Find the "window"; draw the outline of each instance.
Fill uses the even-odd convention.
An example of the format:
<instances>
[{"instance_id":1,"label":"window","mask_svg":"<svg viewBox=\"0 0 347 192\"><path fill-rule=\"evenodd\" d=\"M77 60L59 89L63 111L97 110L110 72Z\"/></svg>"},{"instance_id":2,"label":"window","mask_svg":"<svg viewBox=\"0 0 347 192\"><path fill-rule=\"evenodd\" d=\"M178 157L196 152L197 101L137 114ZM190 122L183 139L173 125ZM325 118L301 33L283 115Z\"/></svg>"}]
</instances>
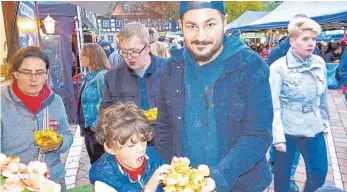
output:
<instances>
[{"instance_id":1,"label":"window","mask_svg":"<svg viewBox=\"0 0 347 192\"><path fill-rule=\"evenodd\" d=\"M128 13L129 11L129 5L127 4L123 4L123 11L124 13Z\"/></svg>"},{"instance_id":2,"label":"window","mask_svg":"<svg viewBox=\"0 0 347 192\"><path fill-rule=\"evenodd\" d=\"M104 40L104 36L101 36L101 40Z\"/></svg>"},{"instance_id":3,"label":"window","mask_svg":"<svg viewBox=\"0 0 347 192\"><path fill-rule=\"evenodd\" d=\"M111 23L111 27L115 27L115 23Z\"/></svg>"},{"instance_id":4,"label":"window","mask_svg":"<svg viewBox=\"0 0 347 192\"><path fill-rule=\"evenodd\" d=\"M115 28L111 28L111 31L115 31Z\"/></svg>"},{"instance_id":5,"label":"window","mask_svg":"<svg viewBox=\"0 0 347 192\"><path fill-rule=\"evenodd\" d=\"M110 29L107 29L107 32L110 32Z\"/></svg>"},{"instance_id":6,"label":"window","mask_svg":"<svg viewBox=\"0 0 347 192\"><path fill-rule=\"evenodd\" d=\"M101 29L105 32L107 30L105 29Z\"/></svg>"},{"instance_id":7,"label":"window","mask_svg":"<svg viewBox=\"0 0 347 192\"><path fill-rule=\"evenodd\" d=\"M111 22L115 22L115 19L111 19Z\"/></svg>"},{"instance_id":8,"label":"window","mask_svg":"<svg viewBox=\"0 0 347 192\"><path fill-rule=\"evenodd\" d=\"M101 23L101 21L102 20L98 19L98 23Z\"/></svg>"},{"instance_id":9,"label":"window","mask_svg":"<svg viewBox=\"0 0 347 192\"><path fill-rule=\"evenodd\" d=\"M113 36L111 35L108 36L108 41L113 42Z\"/></svg>"},{"instance_id":10,"label":"window","mask_svg":"<svg viewBox=\"0 0 347 192\"><path fill-rule=\"evenodd\" d=\"M109 20L103 20L103 27L110 27L110 25Z\"/></svg>"}]
</instances>

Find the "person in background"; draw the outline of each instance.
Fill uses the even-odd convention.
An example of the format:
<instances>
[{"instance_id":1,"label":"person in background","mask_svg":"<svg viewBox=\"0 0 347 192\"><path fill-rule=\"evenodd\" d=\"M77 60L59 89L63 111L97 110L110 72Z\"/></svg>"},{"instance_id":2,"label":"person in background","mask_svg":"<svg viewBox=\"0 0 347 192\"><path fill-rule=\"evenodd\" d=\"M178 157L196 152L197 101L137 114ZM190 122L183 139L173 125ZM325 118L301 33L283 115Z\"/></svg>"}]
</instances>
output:
<instances>
[{"instance_id":1,"label":"person in background","mask_svg":"<svg viewBox=\"0 0 347 192\"><path fill-rule=\"evenodd\" d=\"M340 65L338 69L339 71L339 79L341 83L343 86L347 86L347 48L345 48L344 52L341 58ZM345 100L347 103L347 92L345 92Z\"/></svg>"},{"instance_id":2,"label":"person in background","mask_svg":"<svg viewBox=\"0 0 347 192\"><path fill-rule=\"evenodd\" d=\"M133 101L144 110L148 110L157 107L158 100L159 72L163 64L166 60L163 58L157 57L150 52L149 37L148 29L140 23L136 22L132 22L125 25L118 34L119 45L120 45L119 53L123 58L125 62L121 63L117 68L114 68L107 72L105 76L105 87L102 102L102 108L104 109L118 102Z\"/></svg>"},{"instance_id":3,"label":"person in background","mask_svg":"<svg viewBox=\"0 0 347 192\"><path fill-rule=\"evenodd\" d=\"M115 68L121 64L121 63L125 61L123 59L119 54L119 49L110 54L109 59L109 61L111 68ZM119 44L118 38L116 38L116 39L117 43L117 47Z\"/></svg>"},{"instance_id":4,"label":"person in background","mask_svg":"<svg viewBox=\"0 0 347 192\"><path fill-rule=\"evenodd\" d=\"M106 42L102 41L98 43L104 50L108 58L115 50L109 42Z\"/></svg>"},{"instance_id":5,"label":"person in background","mask_svg":"<svg viewBox=\"0 0 347 192\"><path fill-rule=\"evenodd\" d=\"M320 50L321 48L320 55L324 60L326 62L328 62L328 46L326 42L323 42L321 45L321 46Z\"/></svg>"},{"instance_id":6,"label":"person in background","mask_svg":"<svg viewBox=\"0 0 347 192\"><path fill-rule=\"evenodd\" d=\"M174 50L180 49L181 47L178 43L176 39L173 39L171 42L170 52Z\"/></svg>"},{"instance_id":7,"label":"person in background","mask_svg":"<svg viewBox=\"0 0 347 192\"><path fill-rule=\"evenodd\" d=\"M285 192L289 191L290 187L293 162L298 153L298 148L301 153L305 162L307 179L305 183L304 192L312 192L324 185L328 169L327 153L324 135L329 129L328 90L327 88L326 67L324 60L319 56L313 54L316 44L316 38L321 32L321 28L319 24L312 20L306 17L301 17L289 21L288 29L290 40L290 48L286 55L275 61L270 67L270 82L272 95L274 116L273 123L273 144L276 150L274 156L275 160L274 169L274 190L280 192Z\"/></svg>"},{"instance_id":8,"label":"person in background","mask_svg":"<svg viewBox=\"0 0 347 192\"><path fill-rule=\"evenodd\" d=\"M159 36L159 35L156 29L154 28L148 28L150 39L149 43L151 44L157 42L158 42Z\"/></svg>"},{"instance_id":9,"label":"person in background","mask_svg":"<svg viewBox=\"0 0 347 192\"><path fill-rule=\"evenodd\" d=\"M49 170L49 179L60 184L63 192L66 192L65 177L66 172L64 166L60 159L60 155L68 151L73 141L73 136L71 132L63 102L61 97L53 92L47 85L47 81L50 65L47 55L38 47L32 46L28 46L21 49L14 54L10 61L10 72L12 76L12 83L1 88L1 121L0 125L1 139L1 152L8 156L19 157L22 163L27 164L31 161L44 160ZM35 145L34 134L36 130L41 130L49 128L53 130L58 134L63 134L63 140L61 144L58 148L51 148L46 151ZM49 127L42 127L45 125Z\"/></svg>"},{"instance_id":10,"label":"person in background","mask_svg":"<svg viewBox=\"0 0 347 192\"><path fill-rule=\"evenodd\" d=\"M260 56L265 59L267 60L268 56L268 51L269 53L268 49L268 45L264 46L263 46L262 50L260 52Z\"/></svg>"},{"instance_id":11,"label":"person in background","mask_svg":"<svg viewBox=\"0 0 347 192\"><path fill-rule=\"evenodd\" d=\"M81 59L82 65L88 69L88 72L84 78L82 84L79 97L78 110L78 120L81 130L81 131L84 136L85 145L90 159L90 163L93 164L104 152L103 146L95 140L95 136L96 126L98 122L98 119L101 101L104 88L104 77L106 72L110 69L110 65L106 55L101 46L96 43L88 43L83 45L81 52Z\"/></svg>"},{"instance_id":12,"label":"person in background","mask_svg":"<svg viewBox=\"0 0 347 192\"><path fill-rule=\"evenodd\" d=\"M290 38L288 35L285 39L280 42L279 46L276 47L272 49L271 50L269 54L267 62L269 66L275 61L282 57L286 55L291 46L290 43ZM290 185L290 190L296 192L300 191L299 190L299 189L295 182L295 177L296 169L299 163L300 157L300 152L299 149L296 153L293 163L291 174ZM274 156L275 148L271 145L269 155L270 153L269 164L272 169L275 163ZM309 18L305 15L300 14L295 16L290 20L292 21L303 18ZM318 55L320 54L319 48L316 46L314 50L313 54Z\"/></svg>"},{"instance_id":13,"label":"person in background","mask_svg":"<svg viewBox=\"0 0 347 192\"><path fill-rule=\"evenodd\" d=\"M291 38L287 37L282 41L281 40L278 47L272 48L269 54L268 60L267 62L269 66L275 61L280 58L284 56L288 51L290 47L290 39ZM320 54L320 51L317 45L314 50L313 54L318 55ZM308 16L301 14L299 14L295 16L292 18L294 19L302 17L306 17Z\"/></svg>"},{"instance_id":14,"label":"person in background","mask_svg":"<svg viewBox=\"0 0 347 192\"><path fill-rule=\"evenodd\" d=\"M271 92L268 79L269 75L269 67L260 56L248 48L239 38L237 34L226 36L227 17L223 1L180 1L179 24L182 31L186 47L172 52L171 57L164 66L160 74L160 79L158 105L158 115L154 146L158 153L168 163L173 156L181 156L189 158L193 167L202 164L208 165L211 169L211 177L216 183L216 191L220 192L239 191L245 192L258 191L264 191L270 184L272 179L266 159L266 153L272 142L272 136L271 132L273 115L272 107Z\"/></svg>"},{"instance_id":15,"label":"person in background","mask_svg":"<svg viewBox=\"0 0 347 192\"><path fill-rule=\"evenodd\" d=\"M169 49L167 45L164 43L157 41L151 44L150 45L151 53L156 56L161 57L166 59L170 57Z\"/></svg>"},{"instance_id":16,"label":"person in background","mask_svg":"<svg viewBox=\"0 0 347 192\"><path fill-rule=\"evenodd\" d=\"M326 62L329 63L339 63L341 58L342 50L342 46L340 45L336 45L336 49L333 49L335 50L329 52L326 56Z\"/></svg>"}]
</instances>

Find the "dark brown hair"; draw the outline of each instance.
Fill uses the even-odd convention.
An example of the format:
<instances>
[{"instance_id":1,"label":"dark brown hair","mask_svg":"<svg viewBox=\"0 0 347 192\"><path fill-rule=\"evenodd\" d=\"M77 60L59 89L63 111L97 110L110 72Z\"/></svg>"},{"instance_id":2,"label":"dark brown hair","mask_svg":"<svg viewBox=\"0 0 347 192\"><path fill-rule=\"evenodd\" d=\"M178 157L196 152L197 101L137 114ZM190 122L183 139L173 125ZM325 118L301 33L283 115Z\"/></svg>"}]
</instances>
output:
<instances>
[{"instance_id":1,"label":"dark brown hair","mask_svg":"<svg viewBox=\"0 0 347 192\"><path fill-rule=\"evenodd\" d=\"M20 67L25 59L30 57L42 59L46 65L46 70L48 70L50 65L49 62L47 55L39 48L41 47L33 46L28 46L19 50L14 54L10 60L9 72L10 72L12 79L14 79L14 77L12 73L17 72Z\"/></svg>"},{"instance_id":2,"label":"dark brown hair","mask_svg":"<svg viewBox=\"0 0 347 192\"><path fill-rule=\"evenodd\" d=\"M90 65L92 70L95 71L97 71L105 69L109 70L111 67L109 63L109 61L103 49L99 44L95 43L87 43L83 45L82 49L81 54L89 58Z\"/></svg>"},{"instance_id":3,"label":"dark brown hair","mask_svg":"<svg viewBox=\"0 0 347 192\"><path fill-rule=\"evenodd\" d=\"M143 112L134 102L120 103L120 102L116 104L109 107L103 111L100 117L99 123L97 127L96 136L98 140L101 144L106 144L110 148L119 148L119 146L125 145L127 141L133 137L133 135L137 135L139 141L150 141L152 138L152 128L150 128L150 123L147 119ZM134 143L138 141L132 141Z\"/></svg>"}]
</instances>

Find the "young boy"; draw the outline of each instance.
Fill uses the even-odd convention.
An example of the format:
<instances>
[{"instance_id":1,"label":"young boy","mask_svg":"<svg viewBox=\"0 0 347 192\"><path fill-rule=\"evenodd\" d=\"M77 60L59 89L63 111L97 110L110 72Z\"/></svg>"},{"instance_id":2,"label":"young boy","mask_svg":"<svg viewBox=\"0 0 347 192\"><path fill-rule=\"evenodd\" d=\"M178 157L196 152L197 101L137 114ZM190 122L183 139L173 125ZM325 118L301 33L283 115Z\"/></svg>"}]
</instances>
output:
<instances>
[{"instance_id":1,"label":"young boy","mask_svg":"<svg viewBox=\"0 0 347 192\"><path fill-rule=\"evenodd\" d=\"M142 191L147 192L158 192L162 191L161 181L164 179L172 165L163 165L163 161L153 149L147 146L147 141L150 141L152 137L152 130L149 122L139 108L132 101L124 104L113 105L106 109L101 116L97 130L96 137L104 146L106 153L93 164L89 172L89 176L91 183L95 185L95 192L138 192Z\"/></svg>"}]
</instances>

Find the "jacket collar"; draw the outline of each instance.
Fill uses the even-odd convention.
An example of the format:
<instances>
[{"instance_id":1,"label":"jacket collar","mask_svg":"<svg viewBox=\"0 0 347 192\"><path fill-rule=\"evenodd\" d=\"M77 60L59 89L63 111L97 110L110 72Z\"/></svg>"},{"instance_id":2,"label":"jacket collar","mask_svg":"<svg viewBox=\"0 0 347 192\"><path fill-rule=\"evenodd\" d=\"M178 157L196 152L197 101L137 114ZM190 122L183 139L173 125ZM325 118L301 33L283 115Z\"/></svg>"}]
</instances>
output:
<instances>
[{"instance_id":1,"label":"jacket collar","mask_svg":"<svg viewBox=\"0 0 347 192\"><path fill-rule=\"evenodd\" d=\"M8 94L10 99L19 106L20 106L28 110L29 111L30 111L18 97L14 94L12 89L12 85L8 85L7 90L8 88ZM48 106L52 103L55 98L55 94L52 90L49 95L48 98L43 101L41 106L36 115L38 115L42 109L46 108Z\"/></svg>"},{"instance_id":2,"label":"jacket collar","mask_svg":"<svg viewBox=\"0 0 347 192\"><path fill-rule=\"evenodd\" d=\"M155 72L156 64L157 66L157 61L156 56L155 56L151 53L149 53L151 57L151 62L147 69L146 68L146 73L144 74L151 74L154 70ZM125 62L124 60L124 64L128 72L132 75L137 76L136 72L132 69L128 67L128 66Z\"/></svg>"},{"instance_id":3,"label":"jacket collar","mask_svg":"<svg viewBox=\"0 0 347 192\"><path fill-rule=\"evenodd\" d=\"M289 50L286 55L286 62L289 69L293 69L298 68L298 70L303 71L306 69L303 65L303 63L297 61ZM316 56L312 55L312 61L311 66L307 69L310 70L314 68L318 68L322 67L322 64L318 61L320 60L315 59L315 57Z\"/></svg>"}]
</instances>

